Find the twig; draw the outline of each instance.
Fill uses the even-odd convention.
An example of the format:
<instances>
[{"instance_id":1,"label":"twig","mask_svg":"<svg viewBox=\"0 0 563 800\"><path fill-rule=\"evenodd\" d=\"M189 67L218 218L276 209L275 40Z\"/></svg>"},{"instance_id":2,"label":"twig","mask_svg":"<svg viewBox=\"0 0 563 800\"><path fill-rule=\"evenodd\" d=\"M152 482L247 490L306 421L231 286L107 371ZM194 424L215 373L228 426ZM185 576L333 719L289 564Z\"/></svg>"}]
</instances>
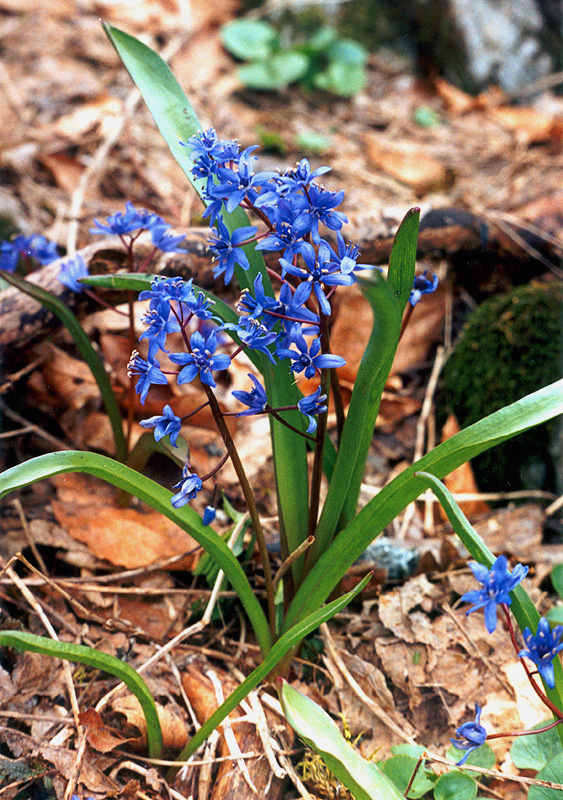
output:
<instances>
[{"instance_id":1,"label":"twig","mask_svg":"<svg viewBox=\"0 0 563 800\"><path fill-rule=\"evenodd\" d=\"M30 548L40 568L46 576L48 571L34 541L30 531L28 522L21 503L19 499L15 498L11 502L17 511L24 534Z\"/></svg>"},{"instance_id":2,"label":"twig","mask_svg":"<svg viewBox=\"0 0 563 800\"><path fill-rule=\"evenodd\" d=\"M541 786L557 790L563 790L563 784L554 783L531 778L527 778L505 773L497 770L483 768L468 764L460 765L446 758L425 751L422 755L423 758L461 770L466 770L479 773L490 777L503 779L529 786Z\"/></svg>"},{"instance_id":3,"label":"twig","mask_svg":"<svg viewBox=\"0 0 563 800\"><path fill-rule=\"evenodd\" d=\"M61 440L45 431L37 425L31 422L18 413L14 411L6 405L4 401L0 399L0 409L4 412L6 416L14 421L19 423L29 429L41 438L45 439L51 446L53 446L59 450L72 450L73 448L69 446Z\"/></svg>"},{"instance_id":4,"label":"twig","mask_svg":"<svg viewBox=\"0 0 563 800\"><path fill-rule=\"evenodd\" d=\"M436 391L438 379L445 360L445 352L444 347L440 346L437 350L433 366L426 390L420 416L417 424L413 462L418 461L422 456L424 452L425 431L427 422L431 412L433 400ZM406 531L415 512L415 504L411 503L407 508L403 517L399 538L403 538Z\"/></svg>"},{"instance_id":5,"label":"twig","mask_svg":"<svg viewBox=\"0 0 563 800\"><path fill-rule=\"evenodd\" d=\"M259 794L253 782L244 759L240 757L242 754L237 740L232 727L230 717L227 715L221 724L223 729L224 738L230 753L234 755L238 766L246 782L255 795ZM217 702L219 706L224 702L224 697L222 685L220 681L212 670L208 670L205 674L212 683L215 693Z\"/></svg>"},{"instance_id":6,"label":"twig","mask_svg":"<svg viewBox=\"0 0 563 800\"><path fill-rule=\"evenodd\" d=\"M368 706L374 715L399 737L403 740L416 745L415 739L395 722L373 699L369 697L359 685L350 673L337 651L331 634L327 624L323 623L320 628L321 636L328 652L335 665L345 680L361 702ZM407 726L406 720L404 721L405 729Z\"/></svg>"}]
</instances>

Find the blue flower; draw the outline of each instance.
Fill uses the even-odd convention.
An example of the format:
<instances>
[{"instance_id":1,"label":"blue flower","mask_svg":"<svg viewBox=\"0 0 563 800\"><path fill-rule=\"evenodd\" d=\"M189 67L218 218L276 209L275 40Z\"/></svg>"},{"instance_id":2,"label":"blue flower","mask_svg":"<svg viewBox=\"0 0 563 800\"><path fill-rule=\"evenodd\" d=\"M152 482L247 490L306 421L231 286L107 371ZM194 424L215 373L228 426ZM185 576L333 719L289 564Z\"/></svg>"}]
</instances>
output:
<instances>
[{"instance_id":1,"label":"blue flower","mask_svg":"<svg viewBox=\"0 0 563 800\"><path fill-rule=\"evenodd\" d=\"M49 241L44 235L34 234L29 236L17 235L13 241L13 245L18 251L20 255L26 255L33 258L44 266L59 258L59 255L56 243Z\"/></svg>"},{"instance_id":2,"label":"blue flower","mask_svg":"<svg viewBox=\"0 0 563 800\"><path fill-rule=\"evenodd\" d=\"M484 608L484 616L486 629L490 633L495 632L497 621L497 605L503 604L510 605L512 600L509 594L526 576L528 568L518 563L511 574L507 569L507 560L504 555L500 555L489 570L483 565L471 561L470 566L476 579L483 585L481 589L468 591L461 597L461 601L475 604L465 614Z\"/></svg>"},{"instance_id":3,"label":"blue flower","mask_svg":"<svg viewBox=\"0 0 563 800\"><path fill-rule=\"evenodd\" d=\"M141 375L136 385L136 393L140 395L140 402L144 405L149 389L151 384L167 385L167 381L166 377L161 371L159 362L154 359L145 360L141 358L138 352L134 351L128 364L128 376L137 375Z\"/></svg>"},{"instance_id":4,"label":"blue flower","mask_svg":"<svg viewBox=\"0 0 563 800\"><path fill-rule=\"evenodd\" d=\"M217 262L213 273L216 278L224 272L225 285L230 282L233 276L234 268L237 264L245 270L249 269L249 262L244 250L239 246L256 233L257 228L253 226L248 226L236 229L231 235L220 217L217 221L218 235L209 238L209 250L215 255L213 260Z\"/></svg>"},{"instance_id":5,"label":"blue flower","mask_svg":"<svg viewBox=\"0 0 563 800\"><path fill-rule=\"evenodd\" d=\"M100 222L98 219L94 219L95 228L90 229L90 233L95 234L110 234L123 236L134 232L138 230L152 230L167 225L161 217L144 209L140 210L135 209L131 202L126 202L126 211L116 213L108 217L105 224Z\"/></svg>"},{"instance_id":6,"label":"blue flower","mask_svg":"<svg viewBox=\"0 0 563 800\"><path fill-rule=\"evenodd\" d=\"M163 299L153 307L149 309L143 318L143 323L148 326L147 330L140 336L140 340L147 339L149 343L148 352L149 359L154 357L156 353L159 349L165 352L166 337L169 333L180 332L181 328L177 320L170 312L170 304Z\"/></svg>"},{"instance_id":7,"label":"blue flower","mask_svg":"<svg viewBox=\"0 0 563 800\"><path fill-rule=\"evenodd\" d=\"M226 354L213 355L218 345L217 333L213 329L206 338L198 331L194 332L190 339L191 353L172 353L169 357L172 362L184 367L178 374L178 384L191 383L198 375L201 382L211 387L216 387L216 383L210 371L220 371L228 368L231 362L230 356Z\"/></svg>"},{"instance_id":8,"label":"blue flower","mask_svg":"<svg viewBox=\"0 0 563 800\"><path fill-rule=\"evenodd\" d=\"M295 255L300 253L303 246L302 231L295 226L295 222L300 212L300 208L294 203L282 198L277 201L275 205L266 207L263 209L274 229L270 234L257 244L255 249L270 251L283 250L283 257L289 261ZM261 195L256 204L257 208L262 205L262 199L267 195Z\"/></svg>"},{"instance_id":9,"label":"blue flower","mask_svg":"<svg viewBox=\"0 0 563 800\"><path fill-rule=\"evenodd\" d=\"M351 243L347 243L339 230L337 233L337 242L338 254L334 251L332 247L330 248L334 264L339 267L340 271L346 275L358 270L375 269L374 265L364 264L357 264L357 260L360 255L360 251L357 245Z\"/></svg>"},{"instance_id":10,"label":"blue flower","mask_svg":"<svg viewBox=\"0 0 563 800\"><path fill-rule=\"evenodd\" d=\"M305 157L299 162L297 163L296 168L286 170L281 180L282 184L289 187L293 191L300 189L305 189L313 181L318 177L331 171L331 167L323 166L311 171L309 162Z\"/></svg>"},{"instance_id":11,"label":"blue flower","mask_svg":"<svg viewBox=\"0 0 563 800\"><path fill-rule=\"evenodd\" d=\"M304 372L306 378L311 378L315 375L316 371L325 368L334 368L343 366L347 363L344 358L330 354L324 354L320 353L321 344L318 338L314 339L309 350L306 342L302 334L300 324L296 322L292 326L288 337L289 344L293 344L297 347L297 351L292 349L285 348L281 348L276 351L277 356L282 359L287 358L292 360L291 370L296 373Z\"/></svg>"},{"instance_id":12,"label":"blue flower","mask_svg":"<svg viewBox=\"0 0 563 800\"><path fill-rule=\"evenodd\" d=\"M72 257L68 259L62 264L58 277L59 281L76 293L84 292L85 286L79 282L79 279L89 276L88 267L81 253L77 253Z\"/></svg>"},{"instance_id":13,"label":"blue flower","mask_svg":"<svg viewBox=\"0 0 563 800\"><path fill-rule=\"evenodd\" d=\"M202 520L203 526L207 526L215 519L216 515L216 509L212 506L208 505L205 509L203 515Z\"/></svg>"},{"instance_id":14,"label":"blue flower","mask_svg":"<svg viewBox=\"0 0 563 800\"><path fill-rule=\"evenodd\" d=\"M186 505L190 500L195 498L197 494L202 488L202 481L198 476L190 472L187 466L183 467L182 480L176 484L173 488L181 487L179 492L171 498L171 502L174 508L179 508Z\"/></svg>"},{"instance_id":15,"label":"blue flower","mask_svg":"<svg viewBox=\"0 0 563 800\"><path fill-rule=\"evenodd\" d=\"M523 636L527 649L522 649L518 654L520 658L525 657L533 661L545 683L550 689L554 689L555 683L553 659L563 648L563 643L559 643L563 633L563 626L556 626L552 631L549 622L544 616L539 620L536 636L532 634L529 628L525 628Z\"/></svg>"},{"instance_id":16,"label":"blue flower","mask_svg":"<svg viewBox=\"0 0 563 800\"><path fill-rule=\"evenodd\" d=\"M9 272L14 272L18 264L20 256L18 249L14 246L12 242L6 241L2 241L0 244L0 269Z\"/></svg>"},{"instance_id":17,"label":"blue flower","mask_svg":"<svg viewBox=\"0 0 563 800\"><path fill-rule=\"evenodd\" d=\"M220 167L217 172L220 183L212 187L210 193L213 198L225 201L227 213L231 213L247 196L252 190L262 186L278 174L274 172L261 172L254 175L253 168L253 163L257 159L249 153L257 147L255 146L247 149L240 154L236 171L225 167Z\"/></svg>"},{"instance_id":18,"label":"blue flower","mask_svg":"<svg viewBox=\"0 0 563 800\"><path fill-rule=\"evenodd\" d=\"M333 209L343 201L344 191L336 193L328 191L313 183L308 189L307 196L309 202L295 221L295 227L302 230L301 236L310 231L315 244L320 242L319 221L332 230L341 230L343 223L348 221L346 215Z\"/></svg>"},{"instance_id":19,"label":"blue flower","mask_svg":"<svg viewBox=\"0 0 563 800\"><path fill-rule=\"evenodd\" d=\"M465 754L457 763L458 767L464 764L471 752L481 746L485 741L487 737L487 732L485 728L480 725L481 709L477 702L475 705L475 720L464 724L457 728L455 732L457 739L451 738L452 744L459 750L467 750Z\"/></svg>"},{"instance_id":20,"label":"blue flower","mask_svg":"<svg viewBox=\"0 0 563 800\"><path fill-rule=\"evenodd\" d=\"M437 276L433 273L431 278L427 278L428 272L426 269L422 274L415 276L413 284L413 288L410 293L408 302L414 307L421 299L423 295L432 293L437 289L439 281Z\"/></svg>"},{"instance_id":21,"label":"blue flower","mask_svg":"<svg viewBox=\"0 0 563 800\"><path fill-rule=\"evenodd\" d=\"M154 427L154 437L157 442L161 440L164 436L169 436L171 445L177 447L177 440L182 424L182 420L172 410L168 404L164 406L162 415L149 418L140 422L140 425L145 428L149 428Z\"/></svg>"},{"instance_id":22,"label":"blue flower","mask_svg":"<svg viewBox=\"0 0 563 800\"><path fill-rule=\"evenodd\" d=\"M151 227L151 238L154 245L156 247L163 252L186 253L186 249L178 246L187 238L184 234L175 236L168 231L169 225L165 224L163 225L155 226Z\"/></svg>"},{"instance_id":23,"label":"blue flower","mask_svg":"<svg viewBox=\"0 0 563 800\"><path fill-rule=\"evenodd\" d=\"M306 265L307 269L295 266L284 258L278 259L283 268L282 277L288 272L300 278L301 282L295 291L294 300L295 305L304 305L313 290L323 313L327 315L331 314L331 307L324 293L322 285L351 285L354 281L352 276L336 271L338 266L330 262L330 250L327 242L321 241L317 254L311 244L304 242L302 246L301 254Z\"/></svg>"},{"instance_id":24,"label":"blue flower","mask_svg":"<svg viewBox=\"0 0 563 800\"><path fill-rule=\"evenodd\" d=\"M299 400L297 405L300 412L307 416L309 424L306 433L310 434L315 432L317 428L317 421L314 416L326 412L327 408L326 402L327 398L327 394L321 394L320 386L314 393Z\"/></svg>"},{"instance_id":25,"label":"blue flower","mask_svg":"<svg viewBox=\"0 0 563 800\"><path fill-rule=\"evenodd\" d=\"M261 413L267 408L267 398L265 390L257 379L252 374L248 374L254 384L254 388L249 392L237 390L232 392L234 397L249 408L237 414L237 416L247 416Z\"/></svg>"}]
</instances>

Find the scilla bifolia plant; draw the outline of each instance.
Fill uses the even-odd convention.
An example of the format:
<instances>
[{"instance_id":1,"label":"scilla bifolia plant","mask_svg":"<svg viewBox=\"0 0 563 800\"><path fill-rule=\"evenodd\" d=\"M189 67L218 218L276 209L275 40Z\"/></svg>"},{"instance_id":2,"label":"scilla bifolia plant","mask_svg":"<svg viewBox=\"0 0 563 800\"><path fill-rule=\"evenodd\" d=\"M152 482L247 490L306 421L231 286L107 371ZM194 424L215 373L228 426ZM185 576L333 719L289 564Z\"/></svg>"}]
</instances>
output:
<instances>
[{"instance_id":1,"label":"scilla bifolia plant","mask_svg":"<svg viewBox=\"0 0 563 800\"><path fill-rule=\"evenodd\" d=\"M397 234L387 276L373 268L360 278L359 251L340 233L346 218L338 209L344 193L327 191L318 180L329 168L311 169L306 159L283 174L256 171L253 147L241 151L236 142L219 139L213 130L203 131L184 93L161 57L136 39L107 25L107 34L141 92L165 140L206 206L205 214L214 228L210 241L216 272L228 282L236 277L242 293L236 310L189 282L134 274L81 278L87 285L140 292L149 302L145 329L146 357L134 352L130 365L142 403L153 385L169 380L159 360L165 352L176 367L173 378L181 384L199 380L225 446L225 460L230 458L241 484L262 561L266 593L265 605L258 600L244 571L221 537L210 526L214 508L210 507L202 520L188 503L214 475L198 475L193 465L186 463L174 494L123 464L95 453L67 452L42 456L6 471L0 478L0 494L60 473L79 471L98 476L148 503L186 530L213 558L239 596L262 652L262 663L196 733L179 757L185 760L254 686L271 674L284 674L301 639L342 608L362 587L327 604L347 570L373 540L425 487L415 473L422 470L440 478L477 454L563 411L563 381L545 388L459 433L396 478L356 514L365 463L382 393L410 306L435 285L433 277L415 275L418 210L408 213ZM237 395L246 408L241 415L265 414L269 416L278 505L283 592L276 592L267 549L254 496L215 394L216 377L243 349L262 379L250 375L248 390ZM335 368L345 363L329 349L331 297L357 280L373 310L373 328L358 374L346 415L342 406ZM168 407L161 413L143 424L175 445L183 421ZM328 396L332 395L337 418L337 446L326 436ZM304 397L295 383L298 374L317 381L317 388ZM263 249L279 253L278 270L267 270L262 255ZM166 338L173 332L180 335L184 347L171 353ZM320 488L323 472L329 486L321 509ZM308 480L307 451L314 452L312 475Z\"/></svg>"}]
</instances>

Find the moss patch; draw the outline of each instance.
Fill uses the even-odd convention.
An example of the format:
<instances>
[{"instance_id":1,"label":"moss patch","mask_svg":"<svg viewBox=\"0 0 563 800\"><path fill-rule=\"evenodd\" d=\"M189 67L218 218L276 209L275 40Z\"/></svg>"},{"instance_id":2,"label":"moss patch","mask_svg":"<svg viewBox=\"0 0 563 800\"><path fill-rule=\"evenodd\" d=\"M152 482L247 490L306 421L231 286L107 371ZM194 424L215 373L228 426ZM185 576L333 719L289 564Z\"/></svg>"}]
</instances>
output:
<instances>
[{"instance_id":1,"label":"moss patch","mask_svg":"<svg viewBox=\"0 0 563 800\"><path fill-rule=\"evenodd\" d=\"M563 286L559 284L530 284L487 300L472 314L461 338L445 367L444 375L446 408L455 414L463 429L483 417L563 377ZM550 450L559 422L553 421L530 431L476 458L473 463L478 483L483 490L502 491L529 488L556 490L556 469Z\"/></svg>"}]
</instances>

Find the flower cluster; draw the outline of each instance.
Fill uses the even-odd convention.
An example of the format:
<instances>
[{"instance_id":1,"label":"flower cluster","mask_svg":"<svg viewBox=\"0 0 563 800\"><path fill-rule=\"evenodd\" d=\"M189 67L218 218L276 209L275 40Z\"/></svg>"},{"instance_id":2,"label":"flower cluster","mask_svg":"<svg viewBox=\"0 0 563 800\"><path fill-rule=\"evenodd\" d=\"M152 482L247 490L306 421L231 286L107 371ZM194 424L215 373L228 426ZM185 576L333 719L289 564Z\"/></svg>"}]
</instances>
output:
<instances>
[{"instance_id":1,"label":"flower cluster","mask_svg":"<svg viewBox=\"0 0 563 800\"><path fill-rule=\"evenodd\" d=\"M10 272L14 272L21 258L33 259L42 265L46 265L59 258L59 254L55 243L48 240L45 236L37 234L26 236L19 234L11 241L4 241L0 242L0 269Z\"/></svg>"},{"instance_id":2,"label":"flower cluster","mask_svg":"<svg viewBox=\"0 0 563 800\"><path fill-rule=\"evenodd\" d=\"M278 253L279 271L269 270L276 290L275 294L265 272L256 274L251 287L244 288L237 305L238 322L223 323L213 330L209 325L221 321L212 317L211 304L202 293L196 296L190 281L155 279L150 289L141 293L140 299L151 300L144 321L147 327L141 338L149 342L146 360L135 351L129 365L130 374L140 375L136 390L144 404L151 384L164 384L168 380L157 359L160 350L179 368L175 380L181 385L199 379L208 392L216 387L215 373L229 368L231 356L218 350L221 344L218 330L226 330L239 345L235 354L245 348L256 351L273 363L287 359L289 371L319 381L323 371L344 366L345 359L329 352L326 334L322 334L331 311L330 299L337 287L354 284L356 271L375 268L359 262L359 247L346 241L340 231L347 218L339 209L345 193L326 190L317 180L329 171L329 166L312 169L306 158L285 172L257 171L253 146L242 150L235 140L219 140L214 129L192 136L187 143L193 163L192 175L202 181L202 195L206 205L205 216L214 227L208 243L214 262L214 275L230 283L237 270L249 270L249 248ZM306 417L306 436L316 433L318 415L327 413L327 397L320 387L290 408L277 409L270 407L265 389L255 376L249 375L253 385L250 391L234 391L232 395L246 407L239 416L272 413L295 411ZM153 235L162 228L160 217L137 211L128 203L126 211L109 218L106 225L97 221L93 232L130 235L143 226ZM175 446L182 422L167 405L162 415L144 421L142 426L154 428L156 440L168 435ZM172 504L182 506L201 489L201 481L188 468ZM263 226L249 225L232 229L225 216L239 207L250 212ZM168 334L182 333L184 352L170 352L166 345ZM423 285L414 288L421 293L429 291L425 277ZM333 243L324 238L324 228L336 239Z\"/></svg>"},{"instance_id":3,"label":"flower cluster","mask_svg":"<svg viewBox=\"0 0 563 800\"><path fill-rule=\"evenodd\" d=\"M461 601L475 604L466 613L468 614L483 608L486 628L489 633L494 633L497 623L497 605L508 605L512 604L512 599L509 594L524 578L529 569L518 563L513 572L509 573L507 567L507 560L504 555L500 555L493 564L490 570L483 565L475 562L470 563L470 567L475 577L482 585L481 589L468 591L462 596Z\"/></svg>"},{"instance_id":4,"label":"flower cluster","mask_svg":"<svg viewBox=\"0 0 563 800\"><path fill-rule=\"evenodd\" d=\"M184 253L185 249L178 247L186 237L182 235L174 236L169 233L170 225L160 216L145 209L136 210L131 202L127 202L125 211L115 213L107 218L106 223L102 223L98 219L94 219L94 227L89 230L91 234L105 234L116 235L123 239L128 236L132 238L133 234L139 235L143 230L150 232L153 244L158 249L164 252Z\"/></svg>"}]
</instances>

